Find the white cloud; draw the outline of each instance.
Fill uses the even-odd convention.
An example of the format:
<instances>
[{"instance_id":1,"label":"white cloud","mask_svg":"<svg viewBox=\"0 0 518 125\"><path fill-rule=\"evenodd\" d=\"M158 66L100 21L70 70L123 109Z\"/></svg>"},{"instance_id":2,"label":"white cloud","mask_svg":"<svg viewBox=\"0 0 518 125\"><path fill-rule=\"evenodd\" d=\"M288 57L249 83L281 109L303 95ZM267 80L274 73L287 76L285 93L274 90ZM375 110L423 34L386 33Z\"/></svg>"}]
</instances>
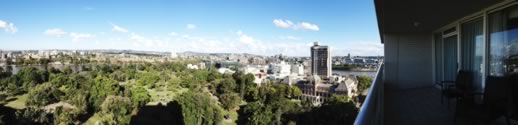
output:
<instances>
[{"instance_id":1,"label":"white cloud","mask_svg":"<svg viewBox=\"0 0 518 125\"><path fill-rule=\"evenodd\" d=\"M176 52L189 51L211 53L247 53L265 55L270 55L281 54L292 56L310 56L310 48L313 44L313 42L303 42L291 40L285 40L281 39L264 41L242 31L234 31L235 37L207 37L193 36L185 34L181 34L177 35L185 37L171 37L170 46L169 50L175 50ZM333 56L344 56L350 53L353 55L361 55L372 56L383 55L383 45L378 42L364 41L360 41L356 42L329 42L332 44L325 43L323 44L331 46ZM294 36L284 36L281 38L290 39L294 39L299 38Z\"/></svg>"},{"instance_id":2,"label":"white cloud","mask_svg":"<svg viewBox=\"0 0 518 125\"><path fill-rule=\"evenodd\" d=\"M157 38L150 38L139 35L135 33L132 33L129 39L132 43L133 45L137 47L142 47L140 46L144 45L144 47L166 47L168 43L161 40Z\"/></svg>"},{"instance_id":3,"label":"white cloud","mask_svg":"<svg viewBox=\"0 0 518 125\"><path fill-rule=\"evenodd\" d=\"M255 44L255 41L257 41L253 38L247 35L244 34L239 37L239 41L245 44Z\"/></svg>"},{"instance_id":4,"label":"white cloud","mask_svg":"<svg viewBox=\"0 0 518 125\"><path fill-rule=\"evenodd\" d=\"M319 31L320 29L318 25L307 22L305 22L293 23L292 21L288 20L279 19L275 19L274 18L273 23L276 27L287 29L302 30Z\"/></svg>"},{"instance_id":5,"label":"white cloud","mask_svg":"<svg viewBox=\"0 0 518 125\"><path fill-rule=\"evenodd\" d=\"M190 30L193 30L197 28L198 27L194 24L187 24L186 28Z\"/></svg>"},{"instance_id":6,"label":"white cloud","mask_svg":"<svg viewBox=\"0 0 518 125\"><path fill-rule=\"evenodd\" d=\"M287 20L278 19L274 19L273 22L275 26L282 28L289 28L293 27L293 23L291 21Z\"/></svg>"},{"instance_id":7,"label":"white cloud","mask_svg":"<svg viewBox=\"0 0 518 125\"><path fill-rule=\"evenodd\" d=\"M62 30L63 29L56 28L52 28L54 29L49 29L44 32L44 34L50 36L59 37L67 35L68 33Z\"/></svg>"},{"instance_id":8,"label":"white cloud","mask_svg":"<svg viewBox=\"0 0 518 125\"><path fill-rule=\"evenodd\" d=\"M91 34L77 33L71 32L73 33L69 33L71 38L73 39L71 40L75 42L80 41L89 40L95 38L95 36Z\"/></svg>"},{"instance_id":9,"label":"white cloud","mask_svg":"<svg viewBox=\"0 0 518 125\"><path fill-rule=\"evenodd\" d=\"M238 35L238 41L242 44L243 44L249 49L250 49L254 50L263 48L264 45L262 43L261 44L259 40L255 39L252 37L246 34L241 31L239 31L235 33Z\"/></svg>"},{"instance_id":10,"label":"white cloud","mask_svg":"<svg viewBox=\"0 0 518 125\"><path fill-rule=\"evenodd\" d=\"M110 24L112 25L112 31L116 32L120 32L124 33L128 32L128 30L124 28L114 24Z\"/></svg>"},{"instance_id":11,"label":"white cloud","mask_svg":"<svg viewBox=\"0 0 518 125\"><path fill-rule=\"evenodd\" d=\"M45 35L56 37L68 37L72 39L72 41L76 42L80 41L89 40L93 40L96 36L91 34L85 33L66 32L63 30L59 28L53 28L45 31L42 33Z\"/></svg>"},{"instance_id":12,"label":"white cloud","mask_svg":"<svg viewBox=\"0 0 518 125\"><path fill-rule=\"evenodd\" d=\"M296 28L299 29L303 29L315 31L319 31L319 27L315 24L313 24L306 22L301 22L303 23L299 23Z\"/></svg>"},{"instance_id":13,"label":"white cloud","mask_svg":"<svg viewBox=\"0 0 518 125\"><path fill-rule=\"evenodd\" d=\"M301 40L301 38L300 37L290 36L283 36L279 37L280 39L285 40Z\"/></svg>"},{"instance_id":14,"label":"white cloud","mask_svg":"<svg viewBox=\"0 0 518 125\"><path fill-rule=\"evenodd\" d=\"M178 35L183 37L173 37L170 43L172 45L170 49L174 50L178 52L187 51L201 52L212 53L246 53L266 55L272 55L282 53L290 55L301 56L309 54L309 47L304 44L296 42L267 41L263 41L241 31L235 32L235 37L207 37L191 36L186 34Z\"/></svg>"},{"instance_id":15,"label":"white cloud","mask_svg":"<svg viewBox=\"0 0 518 125\"><path fill-rule=\"evenodd\" d=\"M174 36L178 36L179 34L175 32L172 32L167 35Z\"/></svg>"},{"instance_id":16,"label":"white cloud","mask_svg":"<svg viewBox=\"0 0 518 125\"><path fill-rule=\"evenodd\" d=\"M15 27L13 23L11 23L4 21L0 20L0 29L4 29L4 31L9 33L13 33L13 34L17 32L17 28Z\"/></svg>"}]
</instances>

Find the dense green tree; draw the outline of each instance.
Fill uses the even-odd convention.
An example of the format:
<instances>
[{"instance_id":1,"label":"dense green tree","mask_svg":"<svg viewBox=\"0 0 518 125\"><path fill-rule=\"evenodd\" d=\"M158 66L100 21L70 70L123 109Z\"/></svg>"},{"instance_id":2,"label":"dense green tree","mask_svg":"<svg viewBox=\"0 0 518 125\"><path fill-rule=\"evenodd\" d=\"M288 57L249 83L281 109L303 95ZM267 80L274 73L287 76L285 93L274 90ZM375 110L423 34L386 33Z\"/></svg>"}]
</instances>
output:
<instances>
[{"instance_id":1,"label":"dense green tree","mask_svg":"<svg viewBox=\"0 0 518 125\"><path fill-rule=\"evenodd\" d=\"M235 90L236 85L235 81L231 78L225 78L219 85L217 89L218 94L233 92L234 88Z\"/></svg>"},{"instance_id":2,"label":"dense green tree","mask_svg":"<svg viewBox=\"0 0 518 125\"><path fill-rule=\"evenodd\" d=\"M1 66L0 68L0 79L6 78L11 76L13 74L9 71L5 71Z\"/></svg>"},{"instance_id":3,"label":"dense green tree","mask_svg":"<svg viewBox=\"0 0 518 125\"><path fill-rule=\"evenodd\" d=\"M179 72L183 71L187 68L186 65L185 65L181 63L171 63L171 65L170 63L168 67L170 67L168 68L175 72Z\"/></svg>"},{"instance_id":4,"label":"dense green tree","mask_svg":"<svg viewBox=\"0 0 518 125\"><path fill-rule=\"evenodd\" d=\"M136 66L134 65L129 65L129 66L123 69L122 70L123 73L126 77L126 79L124 80L135 79L137 75Z\"/></svg>"},{"instance_id":5,"label":"dense green tree","mask_svg":"<svg viewBox=\"0 0 518 125\"><path fill-rule=\"evenodd\" d=\"M241 114L240 113L240 118L243 118L244 120L242 124L251 125L267 125L271 124L272 118L273 118L273 114L270 107L263 104L259 102L252 102L245 105Z\"/></svg>"},{"instance_id":6,"label":"dense green tree","mask_svg":"<svg viewBox=\"0 0 518 125\"><path fill-rule=\"evenodd\" d=\"M150 101L150 97L146 89L140 86L135 87L131 88L131 99L133 103L133 107L141 107L143 106Z\"/></svg>"},{"instance_id":7,"label":"dense green tree","mask_svg":"<svg viewBox=\"0 0 518 125\"><path fill-rule=\"evenodd\" d=\"M294 86L290 86L289 88L289 92L288 96L291 97L297 97L302 95L302 92L298 87Z\"/></svg>"},{"instance_id":8,"label":"dense green tree","mask_svg":"<svg viewBox=\"0 0 518 125\"><path fill-rule=\"evenodd\" d=\"M73 73L73 71L70 65L66 65L63 70L63 71L65 74L69 74Z\"/></svg>"},{"instance_id":9,"label":"dense green tree","mask_svg":"<svg viewBox=\"0 0 518 125\"><path fill-rule=\"evenodd\" d=\"M302 112L298 114L297 122L299 123L308 124L325 124L329 125L340 124L353 124L357 114L358 114L358 110L353 102L349 100L347 96L336 96L336 95L331 97L329 101L325 102L322 106L313 108L310 111L306 112Z\"/></svg>"},{"instance_id":10,"label":"dense green tree","mask_svg":"<svg viewBox=\"0 0 518 125\"><path fill-rule=\"evenodd\" d=\"M114 80L108 77L104 76L97 76L95 79L95 81L91 87L90 92L89 102L97 109L100 109L100 107L99 107L108 95L120 95L123 88Z\"/></svg>"},{"instance_id":11,"label":"dense green tree","mask_svg":"<svg viewBox=\"0 0 518 125\"><path fill-rule=\"evenodd\" d=\"M102 103L101 108L101 114L100 112L101 117L101 121L102 123L113 124L113 123L118 124L129 124L130 120L130 116L133 108L132 105L133 105L130 99L126 97L117 96L113 96L111 95L107 97L106 97L105 101Z\"/></svg>"},{"instance_id":12,"label":"dense green tree","mask_svg":"<svg viewBox=\"0 0 518 125\"><path fill-rule=\"evenodd\" d=\"M114 72L110 74L110 77L115 80L122 82L127 80L128 78L128 76L120 70L118 70L114 71Z\"/></svg>"},{"instance_id":13,"label":"dense green tree","mask_svg":"<svg viewBox=\"0 0 518 125\"><path fill-rule=\"evenodd\" d=\"M330 98L329 97L328 101L325 102L325 104L330 105L334 105L338 104L347 103L351 100L350 99L348 96L344 95L338 95L332 94Z\"/></svg>"},{"instance_id":14,"label":"dense green tree","mask_svg":"<svg viewBox=\"0 0 518 125\"><path fill-rule=\"evenodd\" d=\"M302 124L349 124L357 114L357 109L347 96L338 96L334 95L320 107L314 107L310 101L299 101L292 99L302 94L301 90L294 86L269 82L259 86L254 83L255 75L238 72L231 74L221 74L214 69L204 70L187 69L185 64L194 62L180 62L150 63L139 62L131 64L93 64L95 70L89 71L74 72L54 70L52 68L47 70L39 70L35 68L24 68L15 75L0 78L0 93L5 92L6 95L12 96L27 91L30 97L27 101L27 108L19 111L17 115L22 124L82 124L78 121L86 120L83 116L95 113L100 116L100 124L129 124L130 116L147 108L146 104L151 100L148 91L154 91L163 92L167 87L167 91L183 91L173 98L177 108L171 108L172 114L177 114L184 124L207 125L219 124L223 117L222 113L223 109L232 111L238 107L243 100L248 103L239 108L239 124L259 125ZM42 107L59 101L69 103L76 108L70 109L58 108L52 113L43 112ZM370 81L365 79L357 78L361 81ZM72 62L83 63L76 59ZM206 93L206 88L208 88L211 94ZM66 55L65 60L72 59ZM31 60L24 60L28 63L32 63Z\"/></svg>"},{"instance_id":15,"label":"dense green tree","mask_svg":"<svg viewBox=\"0 0 518 125\"><path fill-rule=\"evenodd\" d=\"M208 76L209 72L206 70L193 70L191 71L194 76L195 79L199 82L206 83L208 80Z\"/></svg>"},{"instance_id":16,"label":"dense green tree","mask_svg":"<svg viewBox=\"0 0 518 125\"><path fill-rule=\"evenodd\" d=\"M6 100L7 96L6 94L0 93L0 103L4 102Z\"/></svg>"},{"instance_id":17,"label":"dense green tree","mask_svg":"<svg viewBox=\"0 0 518 125\"><path fill-rule=\"evenodd\" d=\"M208 94L204 93L197 93L189 91L187 92L182 94L177 100L181 106L181 109L184 120L183 120L185 124L190 125L210 125L220 123L221 119L222 121L222 116L221 111L218 107L215 102L213 102Z\"/></svg>"},{"instance_id":18,"label":"dense green tree","mask_svg":"<svg viewBox=\"0 0 518 125\"><path fill-rule=\"evenodd\" d=\"M211 68L209 71L207 78L207 82L213 82L218 79L221 79L222 77L222 76L215 68Z\"/></svg>"},{"instance_id":19,"label":"dense green tree","mask_svg":"<svg viewBox=\"0 0 518 125\"><path fill-rule=\"evenodd\" d=\"M38 84L45 82L48 78L48 73L44 73L47 71L37 71L39 70L33 67L25 67L21 69L20 70L16 75L20 78L20 79L22 83L22 88L26 90Z\"/></svg>"},{"instance_id":20,"label":"dense green tree","mask_svg":"<svg viewBox=\"0 0 518 125\"><path fill-rule=\"evenodd\" d=\"M61 96L63 96L63 93L50 83L44 83L31 88L28 94L29 97L26 103L30 106L44 106L53 103L58 102Z\"/></svg>"},{"instance_id":21,"label":"dense green tree","mask_svg":"<svg viewBox=\"0 0 518 125\"><path fill-rule=\"evenodd\" d=\"M17 121L21 124L51 124L52 115L48 113L47 113L42 109L38 107L33 106L29 106L29 107L24 108L26 109L19 110L15 113Z\"/></svg>"},{"instance_id":22,"label":"dense green tree","mask_svg":"<svg viewBox=\"0 0 518 125\"><path fill-rule=\"evenodd\" d=\"M363 75L359 75L361 76L357 76L358 82L359 82L357 88L358 86L358 91L361 92L362 92L368 89L371 85L372 81L372 77L367 76Z\"/></svg>"},{"instance_id":23,"label":"dense green tree","mask_svg":"<svg viewBox=\"0 0 518 125\"><path fill-rule=\"evenodd\" d=\"M224 93L219 96L219 100L221 103L224 109L225 108L227 110L231 110L237 107L238 107L241 102L241 100L239 96L235 93Z\"/></svg>"},{"instance_id":24,"label":"dense green tree","mask_svg":"<svg viewBox=\"0 0 518 125\"><path fill-rule=\"evenodd\" d=\"M97 65L97 68L96 69L102 74L109 74L113 72L113 67L112 69L111 65L107 64L100 64L102 65Z\"/></svg>"},{"instance_id":25,"label":"dense green tree","mask_svg":"<svg viewBox=\"0 0 518 125\"><path fill-rule=\"evenodd\" d=\"M71 96L71 98L68 98L67 102L69 102L76 107L77 110L74 110L78 113L76 114L83 114L87 113L88 107L89 101L88 103L88 98L87 98L89 94L87 92L79 90L77 90L73 92L75 93L67 93L67 96Z\"/></svg>"},{"instance_id":26,"label":"dense green tree","mask_svg":"<svg viewBox=\"0 0 518 125\"><path fill-rule=\"evenodd\" d=\"M137 84L142 86L147 85L151 85L157 83L160 79L159 73L157 72L141 72L143 73L139 73L138 77Z\"/></svg>"},{"instance_id":27,"label":"dense green tree","mask_svg":"<svg viewBox=\"0 0 518 125\"><path fill-rule=\"evenodd\" d=\"M78 115L77 111L73 110L71 111L70 109L66 110L62 107L60 106L55 108L53 115L54 119L53 121L55 125L69 125L74 124L74 123L77 119Z\"/></svg>"},{"instance_id":28,"label":"dense green tree","mask_svg":"<svg viewBox=\"0 0 518 125\"><path fill-rule=\"evenodd\" d=\"M4 87L3 87L9 96L12 96L20 93L25 90L21 87L22 85L20 78L17 76L10 76L12 77L2 80L4 83L3 82Z\"/></svg>"}]
</instances>

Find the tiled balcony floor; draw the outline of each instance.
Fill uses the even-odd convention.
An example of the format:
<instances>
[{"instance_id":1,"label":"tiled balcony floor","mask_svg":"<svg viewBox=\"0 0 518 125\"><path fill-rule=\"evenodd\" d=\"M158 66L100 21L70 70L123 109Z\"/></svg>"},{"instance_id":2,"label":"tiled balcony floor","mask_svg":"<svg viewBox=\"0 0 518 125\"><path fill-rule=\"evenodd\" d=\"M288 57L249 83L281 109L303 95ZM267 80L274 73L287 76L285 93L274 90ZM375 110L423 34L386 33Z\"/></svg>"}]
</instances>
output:
<instances>
[{"instance_id":1,"label":"tiled balcony floor","mask_svg":"<svg viewBox=\"0 0 518 125\"><path fill-rule=\"evenodd\" d=\"M384 118L385 125L480 125L488 124L481 119L483 118L478 118L477 113L463 113L457 116L457 120L454 120L455 102L452 98L449 108L446 99L442 105L441 102L441 94L439 89L435 87L417 88L412 89L400 90L388 89L391 87L386 87L385 92L385 97ZM498 120L490 124L501 125L499 124L506 125L505 120L503 117Z\"/></svg>"}]
</instances>

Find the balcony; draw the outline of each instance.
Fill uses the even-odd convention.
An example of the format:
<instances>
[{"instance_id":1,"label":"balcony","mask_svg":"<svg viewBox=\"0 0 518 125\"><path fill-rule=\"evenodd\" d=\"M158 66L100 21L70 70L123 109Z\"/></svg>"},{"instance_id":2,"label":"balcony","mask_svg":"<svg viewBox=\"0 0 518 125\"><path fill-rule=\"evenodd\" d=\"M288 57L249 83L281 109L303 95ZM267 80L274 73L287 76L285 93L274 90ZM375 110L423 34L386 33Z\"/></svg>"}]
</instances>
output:
<instances>
[{"instance_id":1,"label":"balcony","mask_svg":"<svg viewBox=\"0 0 518 125\"><path fill-rule=\"evenodd\" d=\"M370 88L367 96L359 112L354 124L357 125L377 125L382 124L384 123L383 119L384 115L384 92L383 75L384 69L384 65L380 63L376 76L373 81Z\"/></svg>"},{"instance_id":2,"label":"balcony","mask_svg":"<svg viewBox=\"0 0 518 125\"><path fill-rule=\"evenodd\" d=\"M384 66L381 65L365 100L355 121L354 125L413 125L417 124L422 125L482 125L486 124L481 115L477 111L460 112L455 119L456 102L452 99L449 103L446 100L441 104L441 93L439 88L434 86L408 89L395 89L389 85L383 83ZM507 125L503 116L497 120L490 123L492 124L501 125ZM516 122L511 123L516 125Z\"/></svg>"}]
</instances>

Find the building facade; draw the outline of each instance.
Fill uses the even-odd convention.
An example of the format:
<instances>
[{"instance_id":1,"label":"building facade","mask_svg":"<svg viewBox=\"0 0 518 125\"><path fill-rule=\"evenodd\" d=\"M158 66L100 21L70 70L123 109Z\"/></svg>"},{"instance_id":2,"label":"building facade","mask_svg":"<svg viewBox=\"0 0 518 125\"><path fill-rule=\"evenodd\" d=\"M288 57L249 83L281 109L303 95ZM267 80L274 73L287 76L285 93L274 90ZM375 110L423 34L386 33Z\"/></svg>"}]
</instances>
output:
<instances>
[{"instance_id":1,"label":"building facade","mask_svg":"<svg viewBox=\"0 0 518 125\"><path fill-rule=\"evenodd\" d=\"M327 46L322 46L317 43L319 42L315 42L314 44L315 45L311 47L311 74L320 76L322 79L326 79L330 77L332 73L331 70L332 70L331 63L331 51L329 47Z\"/></svg>"}]
</instances>

